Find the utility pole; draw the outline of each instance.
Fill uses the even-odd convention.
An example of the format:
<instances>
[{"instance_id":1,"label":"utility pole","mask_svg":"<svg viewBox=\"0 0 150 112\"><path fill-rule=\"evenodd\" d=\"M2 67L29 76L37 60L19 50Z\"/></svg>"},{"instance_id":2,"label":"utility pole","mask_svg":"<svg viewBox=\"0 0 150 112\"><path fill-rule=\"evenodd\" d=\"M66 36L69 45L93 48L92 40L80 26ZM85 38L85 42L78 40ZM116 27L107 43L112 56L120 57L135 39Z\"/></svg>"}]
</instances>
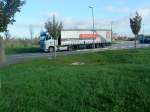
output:
<instances>
[{"instance_id":1,"label":"utility pole","mask_svg":"<svg viewBox=\"0 0 150 112\"><path fill-rule=\"evenodd\" d=\"M93 23L93 49L95 49L95 36L94 35L95 31L95 27L94 14L94 7L92 6L90 6L88 7L92 9L92 13Z\"/></svg>"}]
</instances>

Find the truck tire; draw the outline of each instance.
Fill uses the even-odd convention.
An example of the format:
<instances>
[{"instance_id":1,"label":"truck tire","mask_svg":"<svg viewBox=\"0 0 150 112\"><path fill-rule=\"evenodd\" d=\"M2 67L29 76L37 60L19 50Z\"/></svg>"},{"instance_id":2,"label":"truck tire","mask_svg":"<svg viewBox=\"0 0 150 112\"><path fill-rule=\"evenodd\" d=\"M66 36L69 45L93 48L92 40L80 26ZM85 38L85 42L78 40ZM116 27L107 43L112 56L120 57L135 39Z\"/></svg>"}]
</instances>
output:
<instances>
[{"instance_id":1,"label":"truck tire","mask_svg":"<svg viewBox=\"0 0 150 112\"><path fill-rule=\"evenodd\" d=\"M68 51L72 51L73 50L72 46L68 46Z\"/></svg>"},{"instance_id":2,"label":"truck tire","mask_svg":"<svg viewBox=\"0 0 150 112\"><path fill-rule=\"evenodd\" d=\"M53 51L54 53L54 47L49 47L48 52L52 53Z\"/></svg>"}]
</instances>

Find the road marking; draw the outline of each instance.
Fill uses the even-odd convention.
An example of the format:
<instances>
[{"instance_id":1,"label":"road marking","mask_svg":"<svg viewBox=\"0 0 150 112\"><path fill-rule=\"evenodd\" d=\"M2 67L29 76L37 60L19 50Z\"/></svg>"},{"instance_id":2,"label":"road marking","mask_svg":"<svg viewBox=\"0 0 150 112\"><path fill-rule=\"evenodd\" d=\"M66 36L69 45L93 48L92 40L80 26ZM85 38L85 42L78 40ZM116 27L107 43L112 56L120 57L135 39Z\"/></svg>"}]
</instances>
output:
<instances>
[{"instance_id":1,"label":"road marking","mask_svg":"<svg viewBox=\"0 0 150 112\"><path fill-rule=\"evenodd\" d=\"M135 46L129 46L131 48Z\"/></svg>"},{"instance_id":2,"label":"road marking","mask_svg":"<svg viewBox=\"0 0 150 112\"><path fill-rule=\"evenodd\" d=\"M111 49L109 48L102 48L105 49Z\"/></svg>"},{"instance_id":3,"label":"road marking","mask_svg":"<svg viewBox=\"0 0 150 112\"><path fill-rule=\"evenodd\" d=\"M119 47L113 47L111 48L117 49Z\"/></svg>"},{"instance_id":4,"label":"road marking","mask_svg":"<svg viewBox=\"0 0 150 112\"><path fill-rule=\"evenodd\" d=\"M128 48L128 46L124 46L126 47L120 47L122 48L125 49L123 48Z\"/></svg>"}]
</instances>

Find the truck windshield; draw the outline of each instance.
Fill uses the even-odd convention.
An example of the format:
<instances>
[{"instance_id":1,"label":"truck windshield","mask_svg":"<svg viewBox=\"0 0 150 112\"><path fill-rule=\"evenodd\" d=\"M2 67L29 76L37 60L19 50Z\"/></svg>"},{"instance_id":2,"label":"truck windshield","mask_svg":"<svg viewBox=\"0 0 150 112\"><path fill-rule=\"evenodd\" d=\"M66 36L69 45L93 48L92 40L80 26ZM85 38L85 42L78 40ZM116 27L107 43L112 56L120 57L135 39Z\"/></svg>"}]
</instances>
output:
<instances>
[{"instance_id":1,"label":"truck windshield","mask_svg":"<svg viewBox=\"0 0 150 112\"><path fill-rule=\"evenodd\" d=\"M40 36L40 41L44 41L45 40L45 36Z\"/></svg>"},{"instance_id":2,"label":"truck windshield","mask_svg":"<svg viewBox=\"0 0 150 112\"><path fill-rule=\"evenodd\" d=\"M40 41L44 41L46 37L46 33L41 33L40 36Z\"/></svg>"},{"instance_id":3,"label":"truck windshield","mask_svg":"<svg viewBox=\"0 0 150 112\"><path fill-rule=\"evenodd\" d=\"M41 33L40 37L40 41L50 40L51 39L51 35L50 37L49 35L45 33Z\"/></svg>"}]
</instances>

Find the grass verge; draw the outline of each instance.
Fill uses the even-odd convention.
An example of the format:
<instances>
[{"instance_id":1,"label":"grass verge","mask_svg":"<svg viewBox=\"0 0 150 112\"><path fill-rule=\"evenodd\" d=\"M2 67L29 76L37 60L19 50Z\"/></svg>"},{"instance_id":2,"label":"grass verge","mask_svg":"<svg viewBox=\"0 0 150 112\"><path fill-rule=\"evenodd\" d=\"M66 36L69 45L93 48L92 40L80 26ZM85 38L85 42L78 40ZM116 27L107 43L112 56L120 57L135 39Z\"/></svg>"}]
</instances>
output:
<instances>
[{"instance_id":1,"label":"grass verge","mask_svg":"<svg viewBox=\"0 0 150 112\"><path fill-rule=\"evenodd\" d=\"M0 70L1 81L0 98L0 112L149 112L150 110L150 70L150 49L148 48L146 49L130 50L110 51L95 53L70 56L59 57L54 60L40 59L33 61L29 61L7 67ZM71 65L75 62L80 62L85 64L82 65Z\"/></svg>"}]
</instances>

